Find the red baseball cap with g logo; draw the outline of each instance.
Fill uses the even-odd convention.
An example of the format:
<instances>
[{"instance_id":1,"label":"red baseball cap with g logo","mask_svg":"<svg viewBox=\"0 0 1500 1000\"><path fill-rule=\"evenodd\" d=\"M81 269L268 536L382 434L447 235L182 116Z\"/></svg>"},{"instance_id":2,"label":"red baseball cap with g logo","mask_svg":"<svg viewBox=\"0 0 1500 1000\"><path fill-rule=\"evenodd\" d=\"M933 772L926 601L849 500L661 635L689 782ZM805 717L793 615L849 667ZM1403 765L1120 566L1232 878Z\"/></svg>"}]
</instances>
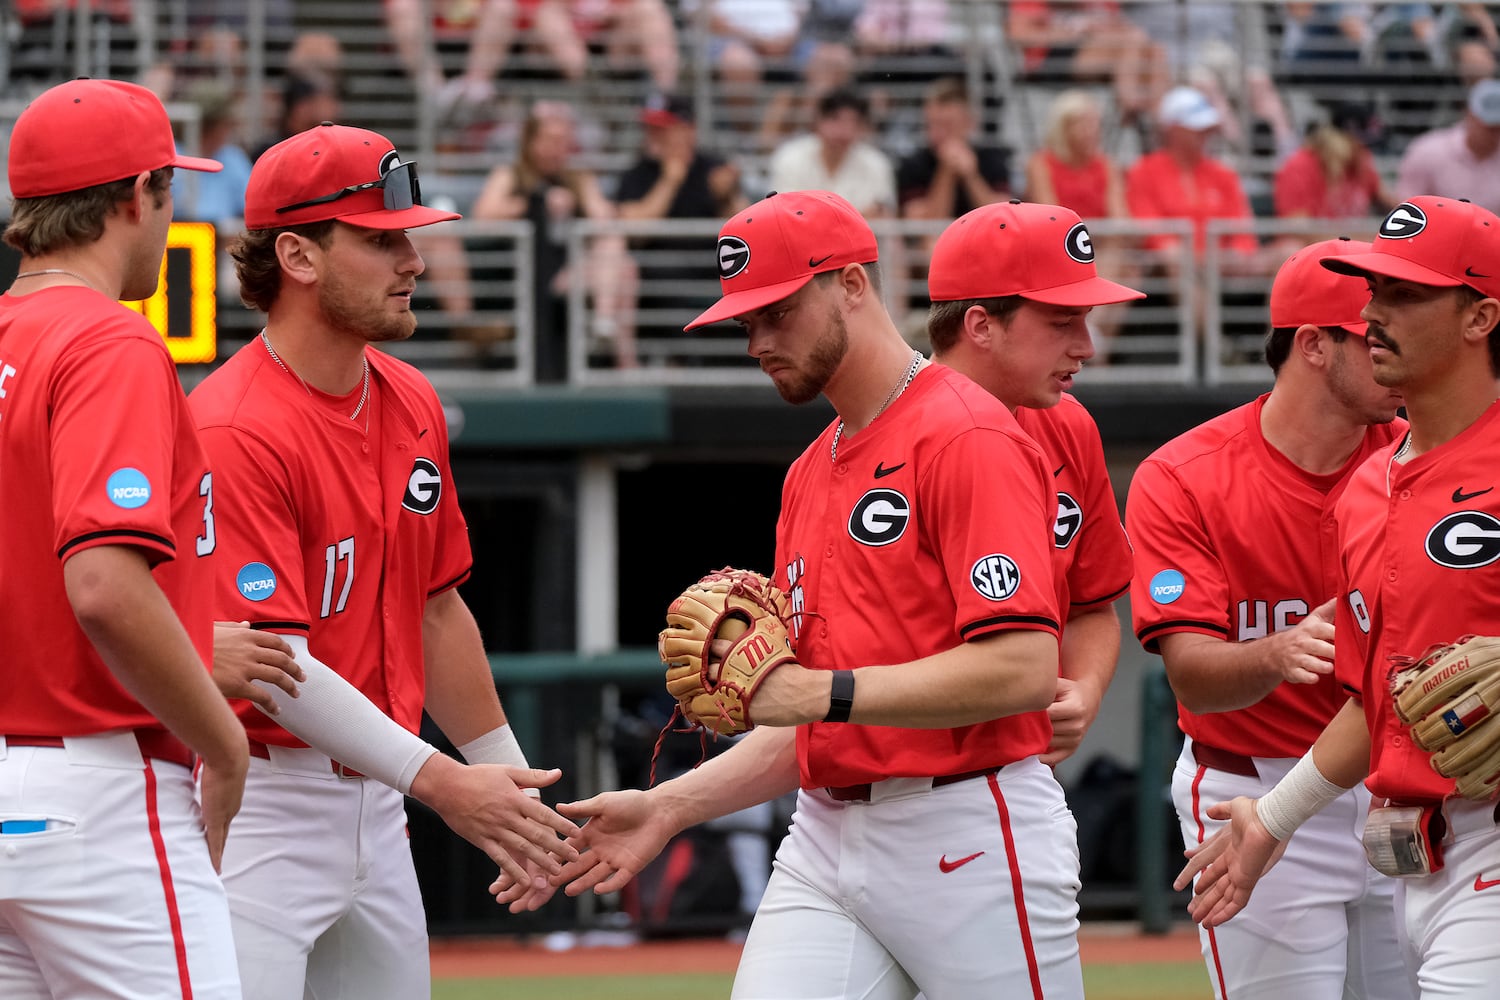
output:
<instances>
[{"instance_id":1,"label":"red baseball cap with g logo","mask_svg":"<svg viewBox=\"0 0 1500 1000\"><path fill-rule=\"evenodd\" d=\"M1486 297L1500 298L1500 219L1493 212L1464 200L1437 196L1417 196L1397 206L1382 221L1370 253L1322 258L1322 266L1336 272L1361 276L1373 274L1437 287L1469 286Z\"/></svg>"},{"instance_id":2,"label":"red baseball cap with g logo","mask_svg":"<svg viewBox=\"0 0 1500 1000\"><path fill-rule=\"evenodd\" d=\"M690 330L732 318L763 307L792 295L819 273L838 270L852 263L870 263L878 260L878 243L867 221L847 200L828 191L811 190L772 194L729 219L721 229L717 245L717 262L723 297L684 328Z\"/></svg>"},{"instance_id":3,"label":"red baseball cap with g logo","mask_svg":"<svg viewBox=\"0 0 1500 1000\"><path fill-rule=\"evenodd\" d=\"M245 195L245 228L252 230L270 229L336 219L350 225L381 230L409 229L462 218L459 214L423 206L414 161L403 161L388 138L369 130L325 122L273 145L253 164Z\"/></svg>"},{"instance_id":4,"label":"red baseball cap with g logo","mask_svg":"<svg viewBox=\"0 0 1500 1000\"><path fill-rule=\"evenodd\" d=\"M1331 270L1322 263L1332 257L1348 257L1370 253L1372 244L1340 237L1315 243L1297 250L1282 264L1274 278L1270 294L1270 321L1273 328L1295 328L1307 324L1323 327L1338 327L1361 336L1365 336L1367 324L1360 315L1370 297L1368 288L1361 278Z\"/></svg>"},{"instance_id":5,"label":"red baseball cap with g logo","mask_svg":"<svg viewBox=\"0 0 1500 1000\"><path fill-rule=\"evenodd\" d=\"M933 249L928 275L929 299L936 302L1019 296L1045 304L1064 306L1094 306L1146 298L1142 292L1097 276L1092 238L1078 214L1061 206L1013 201L978 207L953 222L939 237Z\"/></svg>"},{"instance_id":6,"label":"red baseball cap with g logo","mask_svg":"<svg viewBox=\"0 0 1500 1000\"><path fill-rule=\"evenodd\" d=\"M31 102L18 116L11 132L8 155L8 178L14 198L45 197L134 177L142 172L174 167L210 172L223 169L217 160L178 155L169 117L157 95L137 84L106 79L76 79L48 89Z\"/></svg>"}]
</instances>

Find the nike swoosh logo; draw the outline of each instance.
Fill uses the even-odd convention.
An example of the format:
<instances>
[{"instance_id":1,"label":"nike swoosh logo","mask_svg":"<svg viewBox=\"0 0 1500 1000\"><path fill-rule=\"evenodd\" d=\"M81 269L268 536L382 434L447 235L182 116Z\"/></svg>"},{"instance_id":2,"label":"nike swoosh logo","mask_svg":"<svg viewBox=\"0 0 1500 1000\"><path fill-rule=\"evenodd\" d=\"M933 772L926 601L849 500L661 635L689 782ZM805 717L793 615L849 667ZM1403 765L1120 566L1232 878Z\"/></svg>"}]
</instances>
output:
<instances>
[{"instance_id":1,"label":"nike swoosh logo","mask_svg":"<svg viewBox=\"0 0 1500 1000\"><path fill-rule=\"evenodd\" d=\"M1489 278L1489 275L1479 273L1474 271L1471 266L1466 266L1465 272L1466 276L1478 278Z\"/></svg>"},{"instance_id":2,"label":"nike swoosh logo","mask_svg":"<svg viewBox=\"0 0 1500 1000\"><path fill-rule=\"evenodd\" d=\"M818 259L809 258L809 267L817 267L831 258L834 255L830 253L822 258Z\"/></svg>"},{"instance_id":3,"label":"nike swoosh logo","mask_svg":"<svg viewBox=\"0 0 1500 1000\"><path fill-rule=\"evenodd\" d=\"M1477 875L1474 884L1474 889L1477 893L1496 886L1500 886L1500 879L1490 880L1484 880L1482 874Z\"/></svg>"},{"instance_id":4,"label":"nike swoosh logo","mask_svg":"<svg viewBox=\"0 0 1500 1000\"><path fill-rule=\"evenodd\" d=\"M428 432L428 428L423 428L418 435L418 441Z\"/></svg>"},{"instance_id":5,"label":"nike swoosh logo","mask_svg":"<svg viewBox=\"0 0 1500 1000\"><path fill-rule=\"evenodd\" d=\"M981 851L959 859L949 862L945 855L940 859L938 867L942 873L949 873L978 858L984 855L987 852Z\"/></svg>"},{"instance_id":6,"label":"nike swoosh logo","mask_svg":"<svg viewBox=\"0 0 1500 1000\"><path fill-rule=\"evenodd\" d=\"M1461 486L1453 492L1451 499L1454 504L1462 503L1490 492L1494 489L1493 487L1473 492L1467 493L1463 492Z\"/></svg>"},{"instance_id":7,"label":"nike swoosh logo","mask_svg":"<svg viewBox=\"0 0 1500 1000\"><path fill-rule=\"evenodd\" d=\"M879 479L894 473L905 467L906 462L887 468L883 467L882 463L877 463L877 467L874 473L874 478Z\"/></svg>"},{"instance_id":8,"label":"nike swoosh logo","mask_svg":"<svg viewBox=\"0 0 1500 1000\"><path fill-rule=\"evenodd\" d=\"M1061 465L1053 472L1054 478L1057 478L1060 474L1066 467L1065 463Z\"/></svg>"}]
</instances>

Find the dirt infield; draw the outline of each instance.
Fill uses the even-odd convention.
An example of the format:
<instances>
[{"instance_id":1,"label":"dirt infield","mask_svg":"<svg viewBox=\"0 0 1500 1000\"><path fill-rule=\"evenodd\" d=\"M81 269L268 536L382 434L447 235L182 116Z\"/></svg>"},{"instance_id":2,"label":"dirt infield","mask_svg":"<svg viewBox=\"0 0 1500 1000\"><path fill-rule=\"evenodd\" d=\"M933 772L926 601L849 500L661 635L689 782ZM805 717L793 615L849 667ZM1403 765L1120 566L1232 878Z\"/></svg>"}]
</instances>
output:
<instances>
[{"instance_id":1,"label":"dirt infield","mask_svg":"<svg viewBox=\"0 0 1500 1000\"><path fill-rule=\"evenodd\" d=\"M712 973L732 973L740 955L741 944L720 939L690 939L675 941L649 941L610 946L580 946L564 949L550 948L539 942L509 938L434 940L431 950L433 978L508 976L577 976L619 974ZM1197 960L1199 953L1196 932L1190 925L1174 928L1168 935L1144 935L1132 924L1086 924L1079 937L1084 964L1168 963Z\"/></svg>"}]
</instances>

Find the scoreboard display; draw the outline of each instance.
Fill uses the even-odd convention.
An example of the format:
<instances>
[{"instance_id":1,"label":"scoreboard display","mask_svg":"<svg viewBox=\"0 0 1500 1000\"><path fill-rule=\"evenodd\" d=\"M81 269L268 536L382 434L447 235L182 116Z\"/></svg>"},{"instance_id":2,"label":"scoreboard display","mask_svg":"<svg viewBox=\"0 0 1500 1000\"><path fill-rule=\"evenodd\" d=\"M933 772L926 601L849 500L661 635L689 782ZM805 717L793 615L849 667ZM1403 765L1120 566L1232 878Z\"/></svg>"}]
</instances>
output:
<instances>
[{"instance_id":1,"label":"scoreboard display","mask_svg":"<svg viewBox=\"0 0 1500 1000\"><path fill-rule=\"evenodd\" d=\"M123 303L144 315L161 334L177 364L205 364L214 361L217 355L216 283L217 279L216 234L214 224L198 222L173 222L170 227L158 290L150 299ZM14 249L0 243L0 287L8 285L19 269L19 255Z\"/></svg>"}]
</instances>

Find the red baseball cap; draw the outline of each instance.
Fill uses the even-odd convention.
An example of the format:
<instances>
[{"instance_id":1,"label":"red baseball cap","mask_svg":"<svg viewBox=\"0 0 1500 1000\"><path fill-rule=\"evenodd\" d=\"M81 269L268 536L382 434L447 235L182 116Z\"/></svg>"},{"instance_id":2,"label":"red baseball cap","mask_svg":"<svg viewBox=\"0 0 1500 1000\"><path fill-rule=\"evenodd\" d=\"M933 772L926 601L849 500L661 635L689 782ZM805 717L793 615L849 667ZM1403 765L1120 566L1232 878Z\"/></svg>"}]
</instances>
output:
<instances>
[{"instance_id":1,"label":"red baseball cap","mask_svg":"<svg viewBox=\"0 0 1500 1000\"><path fill-rule=\"evenodd\" d=\"M1500 218L1488 210L1465 200L1436 196L1417 196L1397 206L1382 221L1370 253L1323 258L1322 266L1340 273L1364 276L1371 274L1438 287L1468 286L1487 297L1500 298Z\"/></svg>"},{"instance_id":2,"label":"red baseball cap","mask_svg":"<svg viewBox=\"0 0 1500 1000\"><path fill-rule=\"evenodd\" d=\"M1097 276L1094 248L1087 228L1076 213L1064 207L1015 201L985 205L967 213L947 227L934 245L928 273L930 301L957 301L1018 295L1040 303L1063 306L1094 306L1145 298L1145 293Z\"/></svg>"},{"instance_id":3,"label":"red baseball cap","mask_svg":"<svg viewBox=\"0 0 1500 1000\"><path fill-rule=\"evenodd\" d=\"M216 160L178 155L168 113L155 94L140 85L109 79L77 79L52 87L33 100L17 118L10 135L8 159L9 181L13 197L30 198L60 194L133 177L143 172L171 166L214 173L223 168Z\"/></svg>"},{"instance_id":4,"label":"red baseball cap","mask_svg":"<svg viewBox=\"0 0 1500 1000\"><path fill-rule=\"evenodd\" d=\"M642 123L652 126L665 127L680 125L692 125L694 121L694 112L692 102L684 96L655 94L649 98L639 116Z\"/></svg>"},{"instance_id":5,"label":"red baseball cap","mask_svg":"<svg viewBox=\"0 0 1500 1000\"><path fill-rule=\"evenodd\" d=\"M1361 311L1370 298L1368 288L1362 279L1326 268L1322 262L1333 257L1347 257L1366 254L1372 250L1371 243L1339 238L1314 243L1295 252L1282 264L1274 278L1270 294L1270 319L1272 328L1293 328L1308 324L1324 327L1339 327L1361 336L1365 336L1367 324L1361 317Z\"/></svg>"},{"instance_id":6,"label":"red baseball cap","mask_svg":"<svg viewBox=\"0 0 1500 1000\"><path fill-rule=\"evenodd\" d=\"M723 297L684 328L690 330L741 315L793 295L817 274L841 269L851 263L869 263L878 260L878 243L868 223L848 201L828 191L810 190L773 194L738 213L722 226L717 245L717 258Z\"/></svg>"},{"instance_id":7,"label":"red baseball cap","mask_svg":"<svg viewBox=\"0 0 1500 1000\"><path fill-rule=\"evenodd\" d=\"M462 218L459 214L422 206L414 161L402 161L390 140L370 130L325 122L273 145L253 165L245 195L245 222L248 230L270 229L335 219L350 225L381 230L409 229Z\"/></svg>"}]
</instances>

